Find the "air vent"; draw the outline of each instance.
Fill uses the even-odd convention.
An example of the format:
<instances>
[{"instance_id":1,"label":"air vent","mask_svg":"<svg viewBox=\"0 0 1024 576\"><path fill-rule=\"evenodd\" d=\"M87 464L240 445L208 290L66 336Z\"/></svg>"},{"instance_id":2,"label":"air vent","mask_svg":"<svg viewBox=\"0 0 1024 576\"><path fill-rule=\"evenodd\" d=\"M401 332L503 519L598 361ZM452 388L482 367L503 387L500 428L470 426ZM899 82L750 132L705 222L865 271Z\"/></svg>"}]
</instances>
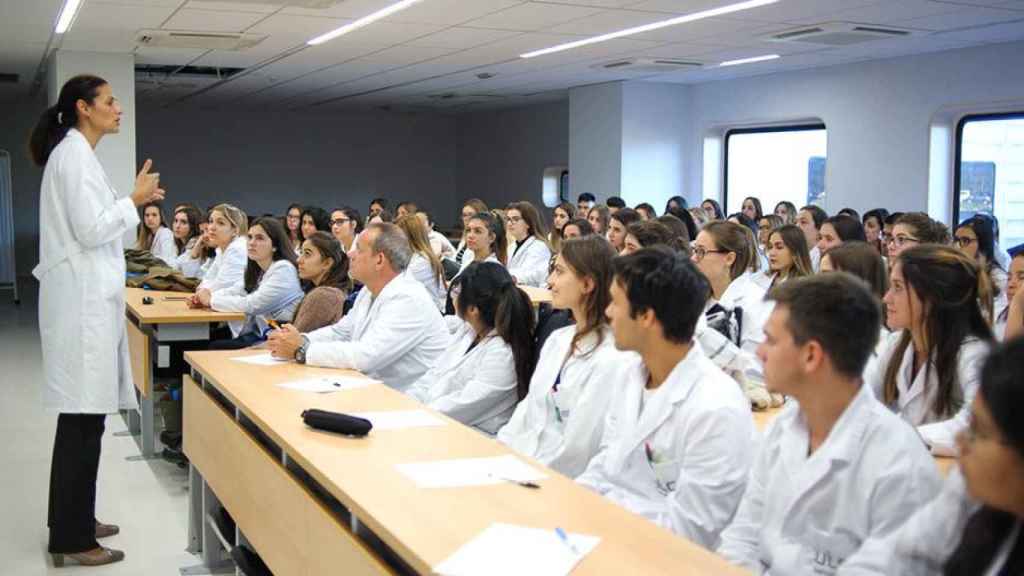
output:
<instances>
[{"instance_id":1,"label":"air vent","mask_svg":"<svg viewBox=\"0 0 1024 576\"><path fill-rule=\"evenodd\" d=\"M135 66L136 76L141 77L153 76L164 77L172 75L181 77L202 78L217 80L227 78L242 71L244 68L229 67L188 66L174 65L155 65L139 64Z\"/></svg>"},{"instance_id":2,"label":"air vent","mask_svg":"<svg viewBox=\"0 0 1024 576\"><path fill-rule=\"evenodd\" d=\"M19 79L19 75L15 73L0 73L0 84L13 84L18 83Z\"/></svg>"},{"instance_id":3,"label":"air vent","mask_svg":"<svg viewBox=\"0 0 1024 576\"><path fill-rule=\"evenodd\" d=\"M268 35L241 33L224 33L193 31L152 30L140 30L136 36L136 43L141 46L169 48L185 48L232 51L241 50L253 47L266 39Z\"/></svg>"},{"instance_id":4,"label":"air vent","mask_svg":"<svg viewBox=\"0 0 1024 576\"><path fill-rule=\"evenodd\" d=\"M703 63L678 59L660 58L633 58L602 63L591 66L591 69L621 72L623 71L640 74L658 74L690 69L701 68Z\"/></svg>"},{"instance_id":5,"label":"air vent","mask_svg":"<svg viewBox=\"0 0 1024 576\"><path fill-rule=\"evenodd\" d=\"M807 43L828 46L845 46L878 40L912 36L922 34L921 31L874 25L857 24L842 22L833 22L783 31L763 37L765 40L777 42L794 42Z\"/></svg>"}]
</instances>

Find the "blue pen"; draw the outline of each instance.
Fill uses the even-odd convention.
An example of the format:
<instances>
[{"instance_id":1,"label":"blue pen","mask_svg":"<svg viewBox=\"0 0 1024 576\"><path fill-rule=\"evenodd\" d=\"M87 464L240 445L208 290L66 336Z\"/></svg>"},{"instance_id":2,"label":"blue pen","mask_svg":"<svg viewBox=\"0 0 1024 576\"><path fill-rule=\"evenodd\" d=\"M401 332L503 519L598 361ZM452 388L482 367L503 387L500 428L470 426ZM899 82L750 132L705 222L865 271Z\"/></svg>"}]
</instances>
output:
<instances>
[{"instance_id":1,"label":"blue pen","mask_svg":"<svg viewBox=\"0 0 1024 576\"><path fill-rule=\"evenodd\" d=\"M560 527L556 527L555 530L556 534L563 543L571 550L574 555L579 556L580 554L578 550L575 546L570 540L566 532Z\"/></svg>"}]
</instances>

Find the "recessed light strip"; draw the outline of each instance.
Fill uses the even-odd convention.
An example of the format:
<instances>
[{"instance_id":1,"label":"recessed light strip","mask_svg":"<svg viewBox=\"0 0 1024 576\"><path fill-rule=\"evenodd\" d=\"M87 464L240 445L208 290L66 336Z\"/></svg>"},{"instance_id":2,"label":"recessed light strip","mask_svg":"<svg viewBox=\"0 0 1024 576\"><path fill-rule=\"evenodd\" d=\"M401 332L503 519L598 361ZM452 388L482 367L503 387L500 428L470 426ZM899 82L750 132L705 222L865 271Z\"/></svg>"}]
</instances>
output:
<instances>
[{"instance_id":1,"label":"recessed light strip","mask_svg":"<svg viewBox=\"0 0 1024 576\"><path fill-rule=\"evenodd\" d=\"M780 58L780 55L776 54L766 55L742 59L732 60L723 62L718 66L723 67L739 65L772 60Z\"/></svg>"},{"instance_id":2,"label":"recessed light strip","mask_svg":"<svg viewBox=\"0 0 1024 576\"><path fill-rule=\"evenodd\" d=\"M64 33L71 27L79 8L82 0L65 0L64 4L58 19L55 30L55 33L59 35Z\"/></svg>"},{"instance_id":3,"label":"recessed light strip","mask_svg":"<svg viewBox=\"0 0 1024 576\"><path fill-rule=\"evenodd\" d=\"M312 46L321 44L368 25L376 21L407 8L421 0L403 0L371 14L340 27L334 30L309 40L307 44Z\"/></svg>"},{"instance_id":4,"label":"recessed light strip","mask_svg":"<svg viewBox=\"0 0 1024 576\"><path fill-rule=\"evenodd\" d=\"M618 38L694 21L754 8L778 2L780 0L749 0L747 1L693 13L666 20L651 23L563 44L519 55L522 58L529 58L554 53Z\"/></svg>"}]
</instances>

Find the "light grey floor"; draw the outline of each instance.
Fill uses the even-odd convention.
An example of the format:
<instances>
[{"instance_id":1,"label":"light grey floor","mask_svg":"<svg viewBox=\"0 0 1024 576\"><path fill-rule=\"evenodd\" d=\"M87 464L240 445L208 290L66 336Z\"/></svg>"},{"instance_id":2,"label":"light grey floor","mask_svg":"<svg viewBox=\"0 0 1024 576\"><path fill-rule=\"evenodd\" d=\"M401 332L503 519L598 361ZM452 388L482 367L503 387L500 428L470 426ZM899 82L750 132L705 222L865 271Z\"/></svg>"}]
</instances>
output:
<instances>
[{"instance_id":1,"label":"light grey floor","mask_svg":"<svg viewBox=\"0 0 1024 576\"><path fill-rule=\"evenodd\" d=\"M185 552L187 516L187 472L161 460L131 463L125 459L139 453L132 437L115 437L114 433L127 429L123 419L117 415L107 416L99 475L97 515L101 521L120 524L122 534L106 540L102 544L126 551L126 561L110 566L94 568L73 567L54 569L46 552L48 532L46 526L49 475L56 416L43 410L41 399L41 358L36 317L36 299L34 287L25 287L20 307L13 305L10 291L0 291L0 460L0 575L18 576L91 574L104 575L178 575L180 567L197 564L197 559Z\"/></svg>"}]
</instances>

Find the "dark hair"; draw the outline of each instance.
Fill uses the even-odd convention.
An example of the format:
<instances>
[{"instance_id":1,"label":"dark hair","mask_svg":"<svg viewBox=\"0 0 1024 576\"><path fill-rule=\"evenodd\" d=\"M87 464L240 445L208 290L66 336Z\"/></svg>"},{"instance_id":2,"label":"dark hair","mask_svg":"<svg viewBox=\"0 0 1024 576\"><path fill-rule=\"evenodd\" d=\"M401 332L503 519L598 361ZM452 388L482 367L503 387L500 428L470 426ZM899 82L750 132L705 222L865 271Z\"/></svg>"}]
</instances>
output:
<instances>
[{"instance_id":1,"label":"dark hair","mask_svg":"<svg viewBox=\"0 0 1024 576\"><path fill-rule=\"evenodd\" d=\"M572 220L575 216L576 210L576 206L571 203L563 201L556 206L552 209L552 214L556 210L560 209L568 215L568 220Z\"/></svg>"},{"instance_id":2,"label":"dark hair","mask_svg":"<svg viewBox=\"0 0 1024 576\"><path fill-rule=\"evenodd\" d=\"M200 224L203 220L203 216L199 209L193 205L189 204L179 206L173 214L183 213L188 221L189 227L189 234L188 238L181 240L176 237L174 239L176 248L179 255L183 253L190 241L194 238L200 236Z\"/></svg>"},{"instance_id":3,"label":"dark hair","mask_svg":"<svg viewBox=\"0 0 1024 576\"><path fill-rule=\"evenodd\" d=\"M862 224L866 224L869 220L873 218L877 221L880 228L885 224L886 220L889 216L889 212L884 208L877 208L868 211L861 217Z\"/></svg>"},{"instance_id":4,"label":"dark hair","mask_svg":"<svg viewBox=\"0 0 1024 576\"><path fill-rule=\"evenodd\" d=\"M711 293L710 284L706 278L686 256L665 247L656 246L642 249L634 253L616 258L613 264L616 283L626 292L630 306L630 317L634 318L639 314L651 309L661 326L666 340L677 343L691 342L699 318L703 314L705 305ZM680 294L687 295L683 299Z\"/></svg>"},{"instance_id":5,"label":"dark hair","mask_svg":"<svg viewBox=\"0 0 1024 576\"><path fill-rule=\"evenodd\" d=\"M403 201L398 204L396 208L396 213L403 208L405 208L407 214L414 214L418 212L418 208L416 204L410 201Z\"/></svg>"},{"instance_id":6,"label":"dark hair","mask_svg":"<svg viewBox=\"0 0 1024 576\"><path fill-rule=\"evenodd\" d=\"M758 258L757 254L752 252L748 230L736 223L727 221L715 221L708 224L701 230L710 236L714 242L717 249L732 253L736 256L730 268L730 278L734 280L746 272Z\"/></svg>"},{"instance_id":7,"label":"dark hair","mask_svg":"<svg viewBox=\"0 0 1024 576\"><path fill-rule=\"evenodd\" d=\"M596 202L596 197L590 193L584 192L579 195L577 202Z\"/></svg>"},{"instance_id":8,"label":"dark hair","mask_svg":"<svg viewBox=\"0 0 1024 576\"><path fill-rule=\"evenodd\" d=\"M331 215L334 212L342 212L346 217L353 221L356 225L354 233L358 234L362 232L364 228L364 224L362 220L362 215L358 210L350 206L342 206L344 207L336 208L331 211Z\"/></svg>"},{"instance_id":9,"label":"dark hair","mask_svg":"<svg viewBox=\"0 0 1024 576\"><path fill-rule=\"evenodd\" d=\"M504 266L491 262L473 262L453 280L453 288L458 286L457 310L460 317L465 317L470 305L479 309L480 319L487 328L493 328L512 350L516 374L518 399L522 400L527 395L533 370L533 335L535 320L531 302L527 294L517 287L513 278Z\"/></svg>"},{"instance_id":10,"label":"dark hair","mask_svg":"<svg viewBox=\"0 0 1024 576\"><path fill-rule=\"evenodd\" d=\"M503 265L507 265L508 244L506 230L502 218L489 211L485 211L475 215L470 220L480 220L490 233L494 235L495 239L491 244L490 249L495 256Z\"/></svg>"},{"instance_id":11,"label":"dark hair","mask_svg":"<svg viewBox=\"0 0 1024 576\"><path fill-rule=\"evenodd\" d=\"M853 218L859 221L861 218L859 213L855 209L848 207L838 210L837 215L845 215Z\"/></svg>"},{"instance_id":12,"label":"dark hair","mask_svg":"<svg viewBox=\"0 0 1024 576\"><path fill-rule=\"evenodd\" d=\"M755 217L751 219L755 222L760 219L761 216L763 216L763 212L760 200L756 197L748 196L743 201L741 204L741 208L740 212L743 213L742 206L747 200L751 201L755 208Z\"/></svg>"},{"instance_id":13,"label":"dark hair","mask_svg":"<svg viewBox=\"0 0 1024 576\"><path fill-rule=\"evenodd\" d=\"M390 206L389 201L385 198L373 198L368 205L372 207L375 204L379 205L383 210L387 210Z\"/></svg>"},{"instance_id":14,"label":"dark hair","mask_svg":"<svg viewBox=\"0 0 1024 576\"><path fill-rule=\"evenodd\" d=\"M690 254L690 239L689 235L690 231L687 225L678 217L670 213L668 213L654 219L668 228L672 233L672 247L678 251L686 254Z\"/></svg>"},{"instance_id":15,"label":"dark hair","mask_svg":"<svg viewBox=\"0 0 1024 576\"><path fill-rule=\"evenodd\" d=\"M713 208L715 216L714 217L715 220L723 220L725 219L723 210L717 200L712 199L704 199L701 204L702 209L704 204L711 204Z\"/></svg>"},{"instance_id":16,"label":"dark hair","mask_svg":"<svg viewBox=\"0 0 1024 576\"><path fill-rule=\"evenodd\" d=\"M697 225L687 208L671 208L665 211L665 215L670 215L675 217L685 225L687 232L687 238L689 242L692 242L696 237L699 230Z\"/></svg>"},{"instance_id":17,"label":"dark hair","mask_svg":"<svg viewBox=\"0 0 1024 576\"><path fill-rule=\"evenodd\" d=\"M966 400L958 390L958 361L960 349L967 338L974 337L991 342L993 336L990 326L982 315L982 307L978 305L979 299L987 303L987 308L991 311L991 300L988 285L988 275L982 272L976 261L950 246L925 244L912 247L900 253L895 262L902 265L902 273L908 288L913 290L923 305L925 339L929 346L927 357L933 359L938 382L933 411L940 418L954 415ZM899 393L896 382L904 354L911 341L911 329L905 329L885 370L884 391L884 403L891 405L898 401ZM932 361L926 363L926 371L932 371Z\"/></svg>"},{"instance_id":18,"label":"dark hair","mask_svg":"<svg viewBox=\"0 0 1024 576\"><path fill-rule=\"evenodd\" d=\"M738 212L729 215L726 220L737 220L737 223L751 230L756 236L759 231L757 221L750 218L742 212Z\"/></svg>"},{"instance_id":19,"label":"dark hair","mask_svg":"<svg viewBox=\"0 0 1024 576\"><path fill-rule=\"evenodd\" d=\"M575 218L566 223L562 228L563 240L564 242L564 229L570 225L575 226L580 230L581 236L579 237L585 237L594 234L594 231L588 220L580 218Z\"/></svg>"},{"instance_id":20,"label":"dark hair","mask_svg":"<svg viewBox=\"0 0 1024 576\"><path fill-rule=\"evenodd\" d=\"M889 287L887 266L880 254L867 242L853 241L835 247L825 252L822 257L828 256L834 270L847 272L864 280L881 303Z\"/></svg>"},{"instance_id":21,"label":"dark hair","mask_svg":"<svg viewBox=\"0 0 1024 576\"><path fill-rule=\"evenodd\" d=\"M814 274L805 235L802 230L795 225L790 224L781 227L771 232L771 235L779 235L791 255L793 263L790 269L785 275L785 279L791 279L808 276ZM769 268L768 274L773 273Z\"/></svg>"},{"instance_id":22,"label":"dark hair","mask_svg":"<svg viewBox=\"0 0 1024 576\"><path fill-rule=\"evenodd\" d=\"M626 207L626 203L621 197L617 196L610 196L606 201L606 205L610 208L622 208Z\"/></svg>"},{"instance_id":23,"label":"dark hair","mask_svg":"<svg viewBox=\"0 0 1024 576\"><path fill-rule=\"evenodd\" d=\"M394 218L391 212L386 209L384 209L376 214L371 216L367 219L367 223L364 229L370 227L370 221L374 217L380 218L381 222L379 223L393 223Z\"/></svg>"},{"instance_id":24,"label":"dark hair","mask_svg":"<svg viewBox=\"0 0 1024 576\"><path fill-rule=\"evenodd\" d=\"M296 264L296 257L286 230L277 217L261 217L250 223L249 228L259 226L264 230L271 241L273 249L272 258L274 262L281 260L288 260L295 268ZM244 288L247 293L251 293L257 289L265 271L253 260L249 259L247 263L244 278Z\"/></svg>"},{"instance_id":25,"label":"dark hair","mask_svg":"<svg viewBox=\"0 0 1024 576\"><path fill-rule=\"evenodd\" d=\"M900 212L894 212L886 216L884 222L885 225L894 225L898 219L906 213Z\"/></svg>"},{"instance_id":26,"label":"dark hair","mask_svg":"<svg viewBox=\"0 0 1024 576\"><path fill-rule=\"evenodd\" d=\"M145 224L144 218L145 212L148 208L156 208L158 212L160 220L160 227L167 228L167 221L163 209L162 203L158 201L149 202L138 208L140 220L137 229L137 238L135 248L138 250L151 250L153 241L155 237L155 233L148 228ZM172 266L173 263L166 263Z\"/></svg>"},{"instance_id":27,"label":"dark hair","mask_svg":"<svg viewBox=\"0 0 1024 576\"><path fill-rule=\"evenodd\" d=\"M786 325L796 344L802 345L811 340L817 341L828 356L836 371L850 379L859 379L878 342L882 319L880 302L871 292L864 281L848 273L839 272L802 278L781 284L770 291L767 298L788 309L789 315Z\"/></svg>"},{"instance_id":28,"label":"dark hair","mask_svg":"<svg viewBox=\"0 0 1024 576\"><path fill-rule=\"evenodd\" d=\"M310 242L313 248L317 250L322 259L330 258L333 263L319 286L328 286L337 288L347 293L352 290L352 281L349 277L349 259L338 240L329 233L318 231L304 241ZM307 292L314 287L311 282L308 286L303 285Z\"/></svg>"},{"instance_id":29,"label":"dark hair","mask_svg":"<svg viewBox=\"0 0 1024 576\"><path fill-rule=\"evenodd\" d=\"M1019 338L994 349L983 365L978 393L988 408L994 422L1008 448L1024 457L1024 428L1017 409L1024 401L1024 383L1021 376L1024 372L1024 339ZM974 576L979 573L979 568L988 565L997 554L1001 546L1010 535L1017 520L1013 513L987 506L983 506L969 518L964 528L959 545L947 561L944 568L944 576ZM1019 537L999 575L1024 574L1024 545Z\"/></svg>"},{"instance_id":30,"label":"dark hair","mask_svg":"<svg viewBox=\"0 0 1024 576\"><path fill-rule=\"evenodd\" d=\"M780 206L786 208L787 218L784 219L783 224L794 224L798 211L792 202L783 200L783 201L778 202L773 210L773 214L777 212Z\"/></svg>"},{"instance_id":31,"label":"dark hair","mask_svg":"<svg viewBox=\"0 0 1024 576\"><path fill-rule=\"evenodd\" d=\"M835 230L840 240L843 242L855 241L866 242L866 237L863 226L859 220L845 214L840 214L827 218L824 223L830 224Z\"/></svg>"},{"instance_id":32,"label":"dark hair","mask_svg":"<svg viewBox=\"0 0 1024 576\"><path fill-rule=\"evenodd\" d=\"M972 230L977 238L978 248L978 254L983 255L986 263L987 271L991 271L992 267L1000 267L995 257L995 246L994 233L992 221L988 218L975 216L960 223L957 229L968 228Z\"/></svg>"},{"instance_id":33,"label":"dark hair","mask_svg":"<svg viewBox=\"0 0 1024 576\"><path fill-rule=\"evenodd\" d=\"M81 99L91 106L102 87L109 83L96 75L78 75L67 80L61 88L56 104L46 109L41 115L31 133L29 144L30 155L34 163L41 167L45 166L51 153L66 135L70 129L77 126L79 120L78 116L77 103Z\"/></svg>"},{"instance_id":34,"label":"dark hair","mask_svg":"<svg viewBox=\"0 0 1024 576\"><path fill-rule=\"evenodd\" d=\"M528 201L512 202L507 206L506 211L510 210L514 210L518 211L528 227L528 235L533 236L545 244L548 245L547 232L547 227L540 214L534 205Z\"/></svg>"},{"instance_id":35,"label":"dark hair","mask_svg":"<svg viewBox=\"0 0 1024 576\"><path fill-rule=\"evenodd\" d=\"M823 209L818 206L812 204L801 207L799 211L806 211L810 213L814 222L815 228L820 230L822 225L828 217L828 215Z\"/></svg>"},{"instance_id":36,"label":"dark hair","mask_svg":"<svg viewBox=\"0 0 1024 576\"><path fill-rule=\"evenodd\" d=\"M322 231L330 233L331 229L330 220L330 215L322 208L314 206L307 206L303 208L300 218L300 226L298 231L300 244L305 239L302 233L302 222L308 214L312 220L317 231Z\"/></svg>"},{"instance_id":37,"label":"dark hair","mask_svg":"<svg viewBox=\"0 0 1024 576\"><path fill-rule=\"evenodd\" d=\"M664 212L668 213L673 203L675 203L678 208L685 210L689 207L686 199L682 196L676 195L668 199L666 203Z\"/></svg>"},{"instance_id":38,"label":"dark hair","mask_svg":"<svg viewBox=\"0 0 1024 576\"><path fill-rule=\"evenodd\" d=\"M619 221L625 228L636 222L640 222L642 219L639 213L633 209L626 207L622 207L615 213L610 216L610 219Z\"/></svg>"},{"instance_id":39,"label":"dark hair","mask_svg":"<svg viewBox=\"0 0 1024 576\"><path fill-rule=\"evenodd\" d=\"M923 212L909 212L901 215L894 223L896 225L903 225L908 226L914 230L914 233L920 243L925 243L946 245L951 242L951 235L947 226L943 223L935 220Z\"/></svg>"},{"instance_id":40,"label":"dark hair","mask_svg":"<svg viewBox=\"0 0 1024 576\"><path fill-rule=\"evenodd\" d=\"M651 204L644 202L635 206L634 210L638 212L646 211L650 219L657 218L658 214L655 208Z\"/></svg>"},{"instance_id":41,"label":"dark hair","mask_svg":"<svg viewBox=\"0 0 1024 576\"><path fill-rule=\"evenodd\" d=\"M635 222L627 226L627 234L633 236L642 247L649 247L657 245L662 245L673 249L676 247L673 241L674 237L673 233L667 226L656 220L649 220Z\"/></svg>"},{"instance_id":42,"label":"dark hair","mask_svg":"<svg viewBox=\"0 0 1024 576\"><path fill-rule=\"evenodd\" d=\"M601 328L607 325L606 309L610 303L610 295L609 291L613 276L612 264L616 254L610 243L602 237L593 234L586 237L569 239L563 243L561 257L577 276L592 278L595 288L586 296L582 307L586 312L586 318L575 318L577 325L577 331L572 340L569 353L583 352L577 348L580 342L591 333L596 333L599 345L603 337ZM588 355L595 350L596 346L583 355Z\"/></svg>"}]
</instances>

